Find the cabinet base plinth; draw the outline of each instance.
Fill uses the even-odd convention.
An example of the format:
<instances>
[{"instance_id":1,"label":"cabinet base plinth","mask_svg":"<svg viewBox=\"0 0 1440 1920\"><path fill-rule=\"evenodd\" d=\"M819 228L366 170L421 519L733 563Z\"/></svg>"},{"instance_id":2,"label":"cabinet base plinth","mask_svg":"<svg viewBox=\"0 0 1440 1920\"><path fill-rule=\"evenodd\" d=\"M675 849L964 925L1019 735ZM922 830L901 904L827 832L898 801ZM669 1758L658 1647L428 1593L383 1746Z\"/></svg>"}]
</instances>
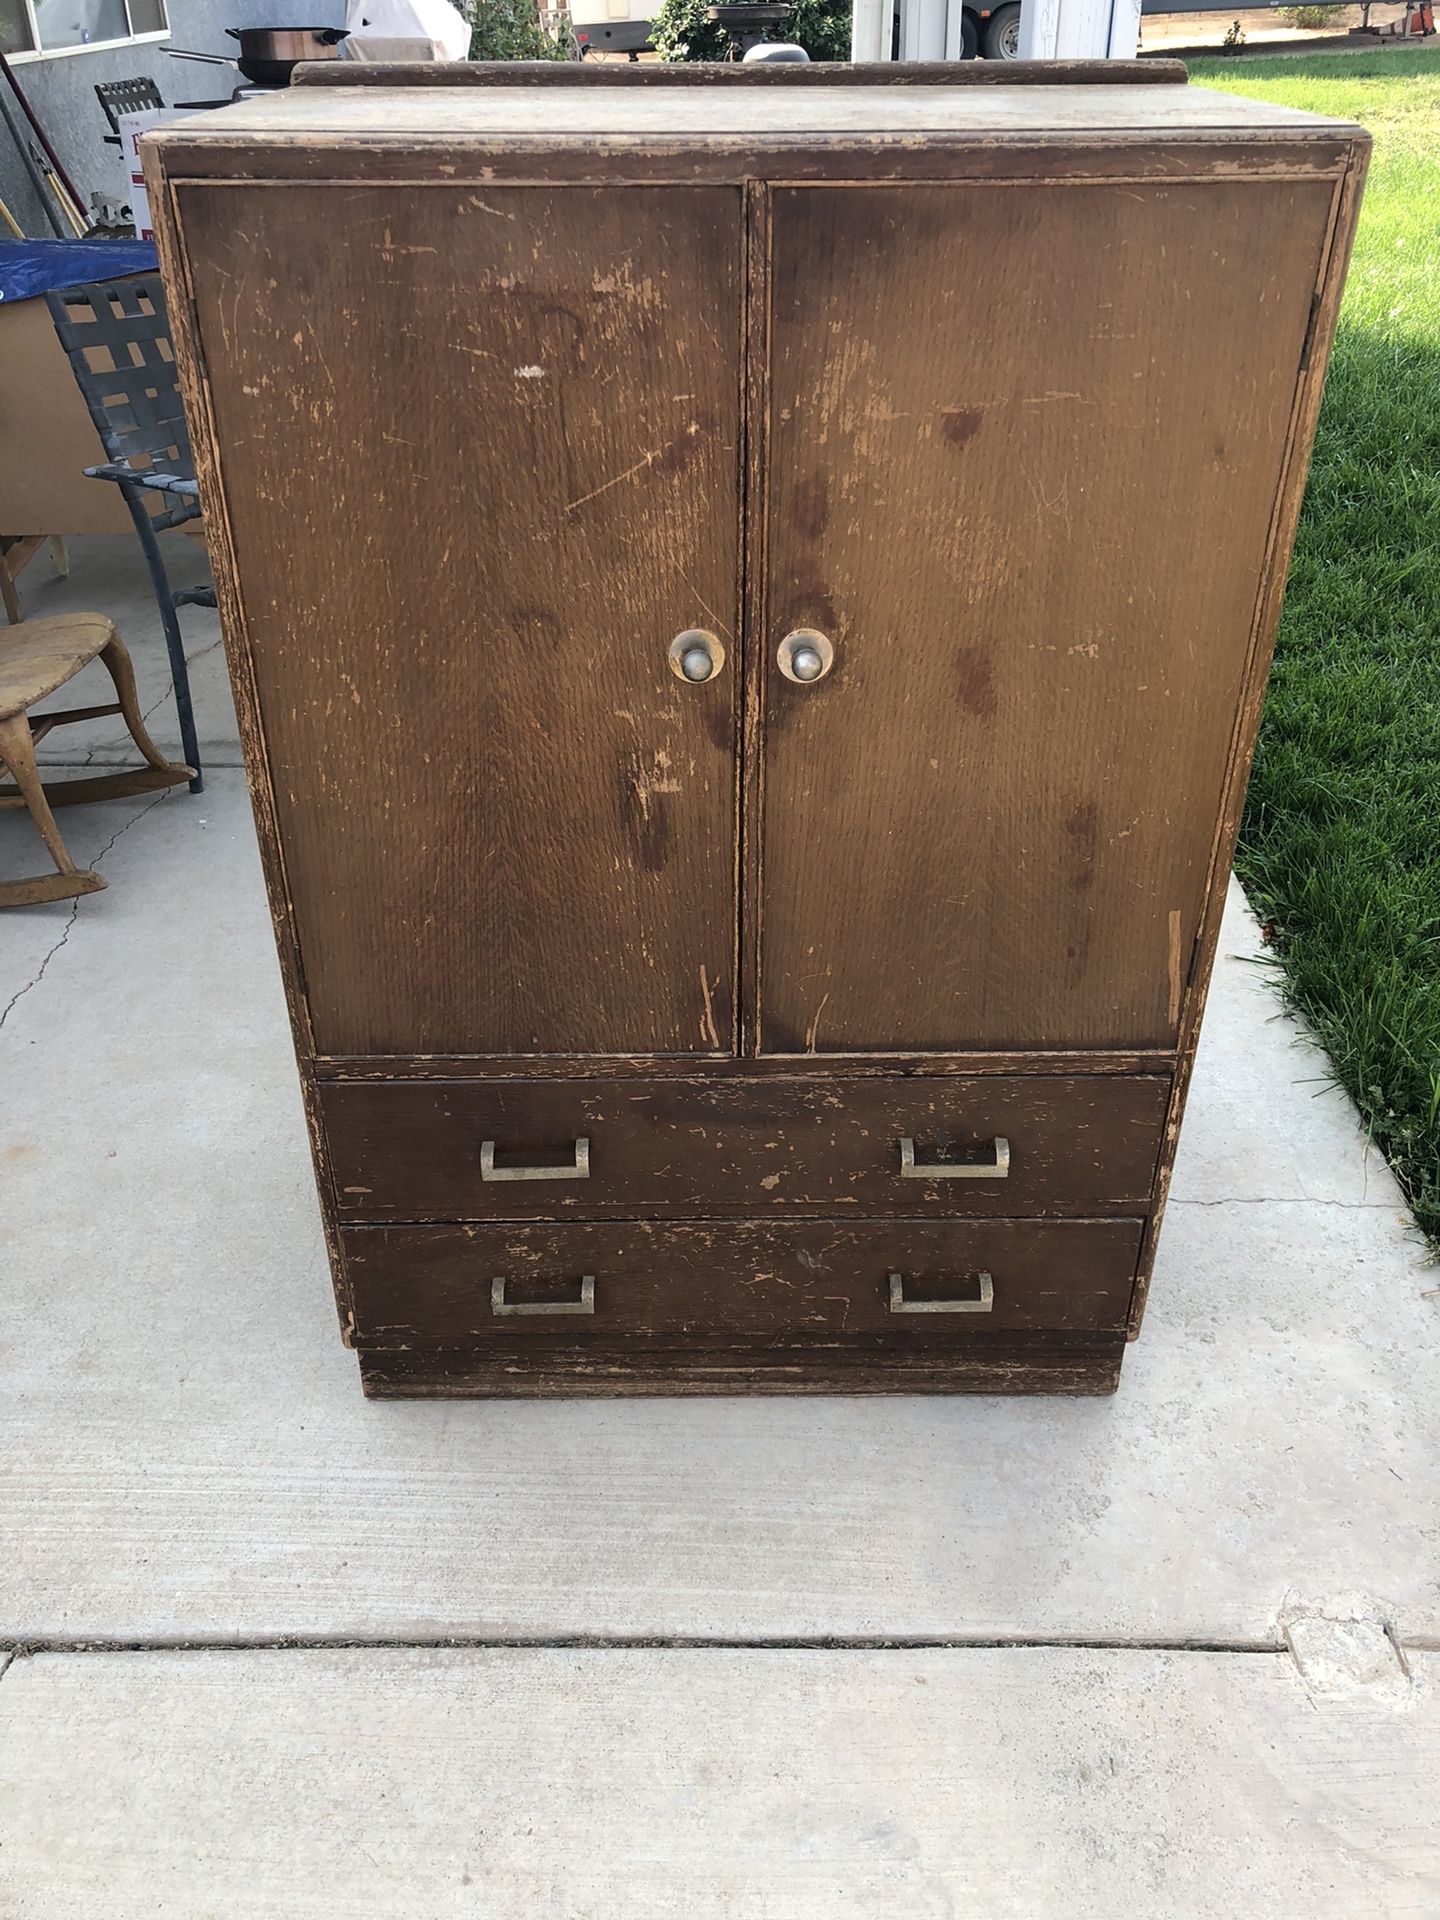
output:
<instances>
[{"instance_id":1,"label":"cabinet base plinth","mask_svg":"<svg viewBox=\"0 0 1440 1920\"><path fill-rule=\"evenodd\" d=\"M969 1349L916 1353L727 1349L521 1355L448 1348L361 1351L358 1356L365 1395L377 1398L430 1397L588 1397L710 1395L932 1393L1106 1395L1116 1391L1126 1342L1122 1336L1068 1336L988 1340Z\"/></svg>"}]
</instances>

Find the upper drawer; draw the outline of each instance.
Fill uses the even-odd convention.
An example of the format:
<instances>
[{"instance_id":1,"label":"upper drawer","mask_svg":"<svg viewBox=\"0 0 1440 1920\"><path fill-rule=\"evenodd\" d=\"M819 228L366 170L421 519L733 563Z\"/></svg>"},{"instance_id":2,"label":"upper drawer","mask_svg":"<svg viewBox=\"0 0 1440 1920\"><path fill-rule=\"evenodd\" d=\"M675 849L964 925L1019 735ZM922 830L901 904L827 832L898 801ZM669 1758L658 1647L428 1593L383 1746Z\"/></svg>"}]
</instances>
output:
<instances>
[{"instance_id":1,"label":"upper drawer","mask_svg":"<svg viewBox=\"0 0 1440 1920\"><path fill-rule=\"evenodd\" d=\"M976 1076L956 1079L464 1082L327 1083L319 1089L341 1216L356 1221L759 1214L989 1216L1048 1213L1084 1215L1142 1208L1150 1199L1169 1085L1162 1077Z\"/></svg>"}]
</instances>

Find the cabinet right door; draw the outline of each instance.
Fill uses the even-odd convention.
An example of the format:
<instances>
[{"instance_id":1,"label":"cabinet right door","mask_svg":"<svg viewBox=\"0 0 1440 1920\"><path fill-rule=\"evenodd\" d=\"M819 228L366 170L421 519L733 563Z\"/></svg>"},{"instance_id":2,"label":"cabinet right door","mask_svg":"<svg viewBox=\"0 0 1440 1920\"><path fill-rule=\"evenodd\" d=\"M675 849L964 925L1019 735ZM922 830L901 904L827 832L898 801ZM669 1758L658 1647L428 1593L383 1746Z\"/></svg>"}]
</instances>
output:
<instances>
[{"instance_id":1,"label":"cabinet right door","mask_svg":"<svg viewBox=\"0 0 1440 1920\"><path fill-rule=\"evenodd\" d=\"M769 563L758 994L763 1053L1170 1046L1202 904L1332 195L1332 183L1254 178L1204 182L805 187L774 195L769 470ZM831 670L805 685L779 673L776 654L789 631L816 628L834 645Z\"/></svg>"}]
</instances>

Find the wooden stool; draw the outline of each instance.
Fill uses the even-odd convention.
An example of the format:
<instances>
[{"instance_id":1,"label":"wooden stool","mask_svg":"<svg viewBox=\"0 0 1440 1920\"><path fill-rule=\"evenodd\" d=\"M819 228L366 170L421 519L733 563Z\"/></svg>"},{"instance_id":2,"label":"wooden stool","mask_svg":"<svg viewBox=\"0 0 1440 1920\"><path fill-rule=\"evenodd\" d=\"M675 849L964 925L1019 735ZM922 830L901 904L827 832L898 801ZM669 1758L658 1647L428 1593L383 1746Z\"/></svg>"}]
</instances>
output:
<instances>
[{"instance_id":1,"label":"wooden stool","mask_svg":"<svg viewBox=\"0 0 1440 1920\"><path fill-rule=\"evenodd\" d=\"M105 888L107 879L95 872L75 868L53 818L52 806L102 800L184 784L195 777L192 768L168 762L149 737L140 714L130 657L107 616L96 613L77 613L26 622L0 632L0 761L13 777L14 786L0 786L0 809L27 807L59 871L27 879L0 882L0 906L35 904L74 897ZM55 726L119 714L148 765L144 767L46 785L40 780L34 747ZM117 702L29 716L28 709L74 676L98 656L104 663L116 688Z\"/></svg>"}]
</instances>

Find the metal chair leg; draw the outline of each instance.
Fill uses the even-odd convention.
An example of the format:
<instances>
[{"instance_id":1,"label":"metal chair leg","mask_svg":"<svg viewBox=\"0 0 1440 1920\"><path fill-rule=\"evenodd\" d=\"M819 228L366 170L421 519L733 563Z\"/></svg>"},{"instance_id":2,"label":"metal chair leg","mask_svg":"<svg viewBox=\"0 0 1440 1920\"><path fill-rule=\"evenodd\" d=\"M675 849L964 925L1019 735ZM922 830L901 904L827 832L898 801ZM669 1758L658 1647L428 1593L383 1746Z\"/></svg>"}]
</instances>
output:
<instances>
[{"instance_id":1,"label":"metal chair leg","mask_svg":"<svg viewBox=\"0 0 1440 1920\"><path fill-rule=\"evenodd\" d=\"M166 641L180 731L184 763L195 770L188 790L197 794L203 790L203 780L184 645L173 594L155 532L143 500L143 490L125 485L123 489L146 559Z\"/></svg>"}]
</instances>

